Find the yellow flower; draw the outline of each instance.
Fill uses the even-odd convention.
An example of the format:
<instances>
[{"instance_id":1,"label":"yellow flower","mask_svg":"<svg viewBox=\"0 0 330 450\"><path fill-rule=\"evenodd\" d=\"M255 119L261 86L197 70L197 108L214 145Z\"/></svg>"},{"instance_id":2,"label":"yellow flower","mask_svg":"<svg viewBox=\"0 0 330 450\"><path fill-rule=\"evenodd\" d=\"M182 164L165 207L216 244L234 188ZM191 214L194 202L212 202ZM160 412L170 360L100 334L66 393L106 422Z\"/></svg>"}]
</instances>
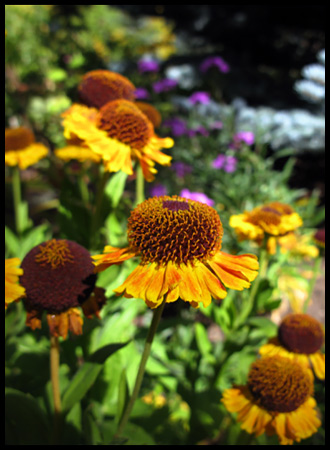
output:
<instances>
[{"instance_id":1,"label":"yellow flower","mask_svg":"<svg viewBox=\"0 0 330 450\"><path fill-rule=\"evenodd\" d=\"M24 272L21 278L21 283L25 288L26 294L25 304L27 309L27 316L26 325L33 329L41 328L42 313L45 312L51 335L66 338L69 330L76 335L82 334L82 328L83 320L78 309L80 305L87 318L94 316L99 317L99 312L105 301L103 290L95 287L96 277L94 273L92 261L89 252L78 244L72 241L61 239L52 239L33 248L24 258L21 265Z\"/></svg>"},{"instance_id":2,"label":"yellow flower","mask_svg":"<svg viewBox=\"0 0 330 450\"><path fill-rule=\"evenodd\" d=\"M32 131L25 127L19 127L17 128L11 128L5 129L5 165L12 166L18 166L22 170L36 163L48 155L48 148L42 144L35 142L35 137Z\"/></svg>"},{"instance_id":3,"label":"yellow flower","mask_svg":"<svg viewBox=\"0 0 330 450\"><path fill-rule=\"evenodd\" d=\"M107 102L100 110L82 105L75 104L63 114L64 135L67 139L78 138L97 155L101 157L106 171L115 172L121 170L130 175L133 174L132 160L138 160L142 168L144 176L147 181L152 181L157 171L154 167L156 163L163 165L170 165L171 157L161 152L160 148L171 148L175 142L170 138L160 138L154 132L154 127L147 117L134 103L124 99Z\"/></svg>"},{"instance_id":4,"label":"yellow flower","mask_svg":"<svg viewBox=\"0 0 330 450\"><path fill-rule=\"evenodd\" d=\"M94 256L97 271L101 271L114 264L118 264L135 256L140 256L140 263L121 286L114 290L119 295L143 299L150 308L158 308L166 294L166 302L174 302L179 298L190 303L195 309L201 302L205 306L209 305L212 297L219 300L224 298L227 293L225 287L238 290L250 287L250 282L254 280L258 273L258 262L255 255L247 254L234 256L220 251L223 229L219 216L213 208L205 204L176 196L163 196L148 199L137 206L131 213L128 223L128 235L129 247L122 249L106 246L103 254Z\"/></svg>"},{"instance_id":5,"label":"yellow flower","mask_svg":"<svg viewBox=\"0 0 330 450\"><path fill-rule=\"evenodd\" d=\"M276 243L274 237L282 236L294 230L302 225L302 219L289 205L278 202L272 202L255 208L251 211L247 211L242 214L230 216L229 225L234 228L240 240L251 240L256 241L259 245L263 241L264 237L268 236L268 249L269 253L275 253Z\"/></svg>"},{"instance_id":6,"label":"yellow flower","mask_svg":"<svg viewBox=\"0 0 330 450\"><path fill-rule=\"evenodd\" d=\"M309 370L303 368L297 363L289 359L278 356L264 357L252 363L248 376L247 385L235 387L225 390L221 401L229 412L238 413L237 421L241 423L241 428L249 433L258 436L264 433L271 435L276 434L281 444L291 444L295 441L299 442L315 433L321 424L317 415L316 402L313 397L313 377Z\"/></svg>"},{"instance_id":7,"label":"yellow flower","mask_svg":"<svg viewBox=\"0 0 330 450\"><path fill-rule=\"evenodd\" d=\"M289 252L293 256L300 256L306 259L316 258L319 254L319 250L316 246L311 244L311 237L307 235L299 235L293 232L287 234L278 238L278 245L279 243L281 253L285 253Z\"/></svg>"},{"instance_id":8,"label":"yellow flower","mask_svg":"<svg viewBox=\"0 0 330 450\"><path fill-rule=\"evenodd\" d=\"M279 355L290 359L297 362L303 366L312 368L318 379L325 379L325 355L320 351L324 341L324 332L321 323L314 318L306 314L296 313L288 315L284 318L279 326L277 337L272 339L266 344L259 349L260 354L270 356Z\"/></svg>"},{"instance_id":9,"label":"yellow flower","mask_svg":"<svg viewBox=\"0 0 330 450\"><path fill-rule=\"evenodd\" d=\"M5 260L5 309L11 303L21 298L25 293L25 289L18 284L19 280L19 276L23 275L23 270L17 266L21 265L20 264L20 258L11 258Z\"/></svg>"}]
</instances>

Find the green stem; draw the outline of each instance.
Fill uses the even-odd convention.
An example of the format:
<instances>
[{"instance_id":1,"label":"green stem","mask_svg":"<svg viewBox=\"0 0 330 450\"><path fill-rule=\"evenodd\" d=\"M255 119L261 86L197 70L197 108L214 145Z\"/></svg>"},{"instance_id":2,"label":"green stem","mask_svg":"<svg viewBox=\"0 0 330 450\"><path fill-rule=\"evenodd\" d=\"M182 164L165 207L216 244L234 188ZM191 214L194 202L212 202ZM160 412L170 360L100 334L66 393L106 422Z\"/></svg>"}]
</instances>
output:
<instances>
[{"instance_id":1,"label":"green stem","mask_svg":"<svg viewBox=\"0 0 330 450\"><path fill-rule=\"evenodd\" d=\"M130 399L119 422L117 430L115 437L117 438L120 437L126 425L132 410L135 402L138 396L143 379L144 374L148 358L150 354L151 348L152 343L164 308L166 301L166 296L162 304L154 310L153 317L149 329L140 363L132 394Z\"/></svg>"},{"instance_id":2,"label":"green stem","mask_svg":"<svg viewBox=\"0 0 330 450\"><path fill-rule=\"evenodd\" d=\"M255 298L259 288L261 280L266 276L268 265L269 258L268 257L268 252L266 246L266 239L265 239L260 251L259 262L259 273L257 277L253 283L251 288L249 298L245 304L243 309L237 320L236 327L242 325L249 315L253 310L255 305Z\"/></svg>"},{"instance_id":3,"label":"green stem","mask_svg":"<svg viewBox=\"0 0 330 450\"><path fill-rule=\"evenodd\" d=\"M139 164L138 163L136 170L136 202L135 206L136 206L141 203L145 200L144 187L144 177L141 165Z\"/></svg>"},{"instance_id":4,"label":"green stem","mask_svg":"<svg viewBox=\"0 0 330 450\"><path fill-rule=\"evenodd\" d=\"M102 206L104 190L109 177L109 172L103 171L102 176L100 176L95 199L95 206L92 217L91 222L91 237L90 235L91 243L90 247L96 246L97 242L97 234L99 230L100 224L100 217Z\"/></svg>"},{"instance_id":5,"label":"green stem","mask_svg":"<svg viewBox=\"0 0 330 450\"><path fill-rule=\"evenodd\" d=\"M309 286L308 295L304 303L303 308L303 313L306 313L308 308L309 303L311 299L318 276L320 273L321 266L322 262L322 256L318 256L315 261L313 271L313 276L310 282Z\"/></svg>"},{"instance_id":6,"label":"green stem","mask_svg":"<svg viewBox=\"0 0 330 450\"><path fill-rule=\"evenodd\" d=\"M53 433L52 440L55 445L59 442L61 419L61 401L60 394L59 371L59 364L60 360L59 353L59 342L58 337L52 336L50 338L50 371L52 388L54 408L54 412Z\"/></svg>"},{"instance_id":7,"label":"green stem","mask_svg":"<svg viewBox=\"0 0 330 450\"><path fill-rule=\"evenodd\" d=\"M21 235L23 231L22 212L22 208L21 206L22 202L21 189L20 170L18 166L14 166L13 169L12 181L13 197L14 207L15 219L15 223L17 235Z\"/></svg>"}]
</instances>

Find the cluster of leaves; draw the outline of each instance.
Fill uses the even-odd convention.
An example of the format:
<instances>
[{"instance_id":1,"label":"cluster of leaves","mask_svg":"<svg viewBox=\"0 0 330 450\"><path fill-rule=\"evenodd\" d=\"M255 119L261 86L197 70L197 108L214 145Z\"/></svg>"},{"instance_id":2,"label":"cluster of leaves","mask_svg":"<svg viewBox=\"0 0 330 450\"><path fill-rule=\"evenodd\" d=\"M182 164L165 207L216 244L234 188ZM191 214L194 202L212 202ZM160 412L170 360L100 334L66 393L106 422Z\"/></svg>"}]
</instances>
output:
<instances>
[{"instance_id":1,"label":"cluster of leaves","mask_svg":"<svg viewBox=\"0 0 330 450\"><path fill-rule=\"evenodd\" d=\"M112 290L124 281L136 263L129 260L121 266L113 266L99 275L97 285L105 288L108 300L100 319L85 320L83 335L62 342L60 376L63 413L61 444L83 445L131 444L151 445L238 444L278 444L277 438L251 438L231 420L220 402L222 390L245 382L249 366L255 359L260 346L278 331L268 315L282 304L278 281L282 273L298 276L302 261L278 253L270 260L270 269L260 282L252 311L245 308L248 291L237 292L229 291L221 306L215 302L196 311L179 301L166 306L147 366L140 399L135 404L130 421L125 431L126 441L114 441L114 434L135 379L151 313L141 300L115 298ZM141 54L149 51L160 57L168 56L173 50L174 37L170 27L161 19L134 19L115 8L104 5L75 6L71 14L63 15L59 5L10 6L6 6L6 59L6 119L9 124L14 117L21 123L28 122L52 148L64 143L59 114L73 102L79 76L86 71L107 66L107 62L137 61ZM228 224L229 216L266 202L277 200L294 205L304 221L306 231L311 231L323 220L324 212L318 205L318 193L290 189L288 184L295 161L290 155L290 148L274 154L256 142L254 146L243 144L238 150L228 149L235 133L235 117L231 113L221 119L223 127L204 134L174 136L173 161L188 164L192 170L180 178L172 168L156 167L159 171L155 184L164 185L169 195L179 194L182 188L204 193L213 200L225 228L223 247L233 253L243 251L258 253L258 248L248 243L238 243ZM52 156L22 177L24 199L21 214L25 218L23 234L15 235L11 209L6 220L6 257L23 257L34 246L52 237L72 239L91 250L101 250L106 242L116 246L125 246L127 217L134 202L134 180L119 171L103 184L104 195L98 223L92 223L98 183L102 183L99 167L60 162ZM6 313L6 442L12 445L45 445L53 443L52 429L53 403L49 378L49 342L46 325L40 330L26 330L23 304L14 304ZM126 74L136 85L148 88L151 102L162 112L163 120L178 115L191 129L201 125L209 129L215 118L200 112L193 105L187 112L172 102L173 93L188 97L191 93L177 88L174 92L155 94L151 84L165 75L161 72L141 76L134 65ZM237 158L237 169L231 173L212 167L212 161L220 154ZM219 84L213 92L206 76L198 87L219 98ZM321 411L324 406L322 384L316 384L316 395ZM316 445L322 443L322 432L305 442ZM281 171L274 170L274 163L279 157L286 161ZM12 194L8 178L6 194L10 205ZM168 129L161 126L158 133L168 135Z\"/></svg>"}]
</instances>

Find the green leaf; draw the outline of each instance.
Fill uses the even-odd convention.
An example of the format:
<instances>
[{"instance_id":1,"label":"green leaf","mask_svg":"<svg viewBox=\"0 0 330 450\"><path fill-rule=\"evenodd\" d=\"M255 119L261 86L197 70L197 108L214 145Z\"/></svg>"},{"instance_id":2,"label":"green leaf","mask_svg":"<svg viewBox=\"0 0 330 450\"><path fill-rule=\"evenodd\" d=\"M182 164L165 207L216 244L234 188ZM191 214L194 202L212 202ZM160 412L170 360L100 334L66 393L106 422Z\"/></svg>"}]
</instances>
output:
<instances>
[{"instance_id":1,"label":"green leaf","mask_svg":"<svg viewBox=\"0 0 330 450\"><path fill-rule=\"evenodd\" d=\"M101 371L104 363L108 357L126 345L127 343L121 344L110 344L97 350L95 353L90 356L89 360L84 363L75 375L68 388L64 394L62 403L63 411L68 411L78 402L84 397L87 392L93 385L97 377Z\"/></svg>"},{"instance_id":2,"label":"green leaf","mask_svg":"<svg viewBox=\"0 0 330 450\"><path fill-rule=\"evenodd\" d=\"M45 413L40 407L36 400L30 395L8 387L5 391L5 425L6 445L49 445L50 429L48 421Z\"/></svg>"},{"instance_id":3,"label":"green leaf","mask_svg":"<svg viewBox=\"0 0 330 450\"><path fill-rule=\"evenodd\" d=\"M125 186L126 180L128 175L124 172L120 171L111 177L107 184L105 188L105 192L107 196L111 199L111 201L113 208L117 207L122 196Z\"/></svg>"},{"instance_id":4,"label":"green leaf","mask_svg":"<svg viewBox=\"0 0 330 450\"><path fill-rule=\"evenodd\" d=\"M120 378L118 388L118 394L117 413L115 418L115 422L118 424L120 421L122 417L124 411L129 400L129 389L128 387L126 370L127 369L123 368Z\"/></svg>"}]
</instances>

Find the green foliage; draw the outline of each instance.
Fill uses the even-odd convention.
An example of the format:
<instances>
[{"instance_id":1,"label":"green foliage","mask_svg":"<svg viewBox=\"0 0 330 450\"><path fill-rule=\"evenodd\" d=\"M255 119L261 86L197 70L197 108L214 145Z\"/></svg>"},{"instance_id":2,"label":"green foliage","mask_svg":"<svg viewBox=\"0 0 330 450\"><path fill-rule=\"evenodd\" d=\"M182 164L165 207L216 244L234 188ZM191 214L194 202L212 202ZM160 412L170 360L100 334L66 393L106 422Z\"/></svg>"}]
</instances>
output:
<instances>
[{"instance_id":1,"label":"green foliage","mask_svg":"<svg viewBox=\"0 0 330 450\"><path fill-rule=\"evenodd\" d=\"M165 61L176 49L172 24L159 17L134 18L111 5L71 5L66 15L62 5L6 5L6 126L27 124L34 130L38 140L50 146L50 156L21 173L22 198L18 205L13 203L12 168L6 170L5 258L22 258L35 246L53 237L73 240L87 248L91 254L101 253L105 244L124 248L127 244L127 219L136 202L136 175L128 176L124 172L104 173L101 166L91 162L61 161L54 156L53 150L66 144L61 123L61 113L77 100L76 88L81 76L87 71L119 63L128 68L126 76L138 86L148 88L151 103L162 113L164 120L179 117L190 131L201 125L209 132L174 136L173 163L185 163L190 169L182 177L171 167L156 166L158 171L155 181L145 185L146 196L152 196L152 188L159 184L171 195L179 195L183 188L208 195L220 215L224 230L222 249L230 254L251 253L262 257L261 247L254 242L240 241L229 226L229 217L272 200L290 204L303 218L302 236L309 238L325 220L318 190L291 189L290 181L296 162L294 149L285 148L275 154L257 139L253 146L242 143L237 149L232 146L236 132L234 111L230 109L222 118L206 113L194 105L184 109L174 103L170 93L154 93L152 83L165 77L164 73L139 74L135 62L146 53ZM310 290L310 282L303 271L319 267L314 260L298 252L285 252L278 246L274 254L267 254L268 265L247 290L239 291L229 290L224 300L195 310L180 300L166 305L151 351L141 389L123 436L117 436L116 431L132 393L151 318L151 312L141 299L115 297L113 290L124 282L139 263L134 259L115 265L98 274L97 286L105 289L107 301L98 318L84 318L83 334L60 341L60 381L62 406L59 445L195 445L202 444L233 445L278 445L278 438L263 436L256 438L244 432L220 402L224 389L245 383L250 365L257 358L259 347L277 334L277 326L272 319L286 299L291 299L297 283L303 295ZM9 304L5 319L5 416L6 445L54 445L55 413L49 370L49 328L44 317L41 329L32 330L25 325L26 313L23 302ZM236 159L235 171L216 169L212 164L218 154ZM324 413L324 383L315 382L315 394L322 417ZM210 88L211 99L219 98L220 85L214 86L206 75L198 89ZM316 435L301 443L316 445L324 443L324 426ZM162 125L156 132L162 136L172 135L169 127ZM174 92L188 98L191 92L178 89ZM222 119L222 129L212 128L213 123ZM22 227L21 231L16 228L15 213ZM288 293L282 279L291 281ZM274 169L280 161L282 170Z\"/></svg>"}]
</instances>

